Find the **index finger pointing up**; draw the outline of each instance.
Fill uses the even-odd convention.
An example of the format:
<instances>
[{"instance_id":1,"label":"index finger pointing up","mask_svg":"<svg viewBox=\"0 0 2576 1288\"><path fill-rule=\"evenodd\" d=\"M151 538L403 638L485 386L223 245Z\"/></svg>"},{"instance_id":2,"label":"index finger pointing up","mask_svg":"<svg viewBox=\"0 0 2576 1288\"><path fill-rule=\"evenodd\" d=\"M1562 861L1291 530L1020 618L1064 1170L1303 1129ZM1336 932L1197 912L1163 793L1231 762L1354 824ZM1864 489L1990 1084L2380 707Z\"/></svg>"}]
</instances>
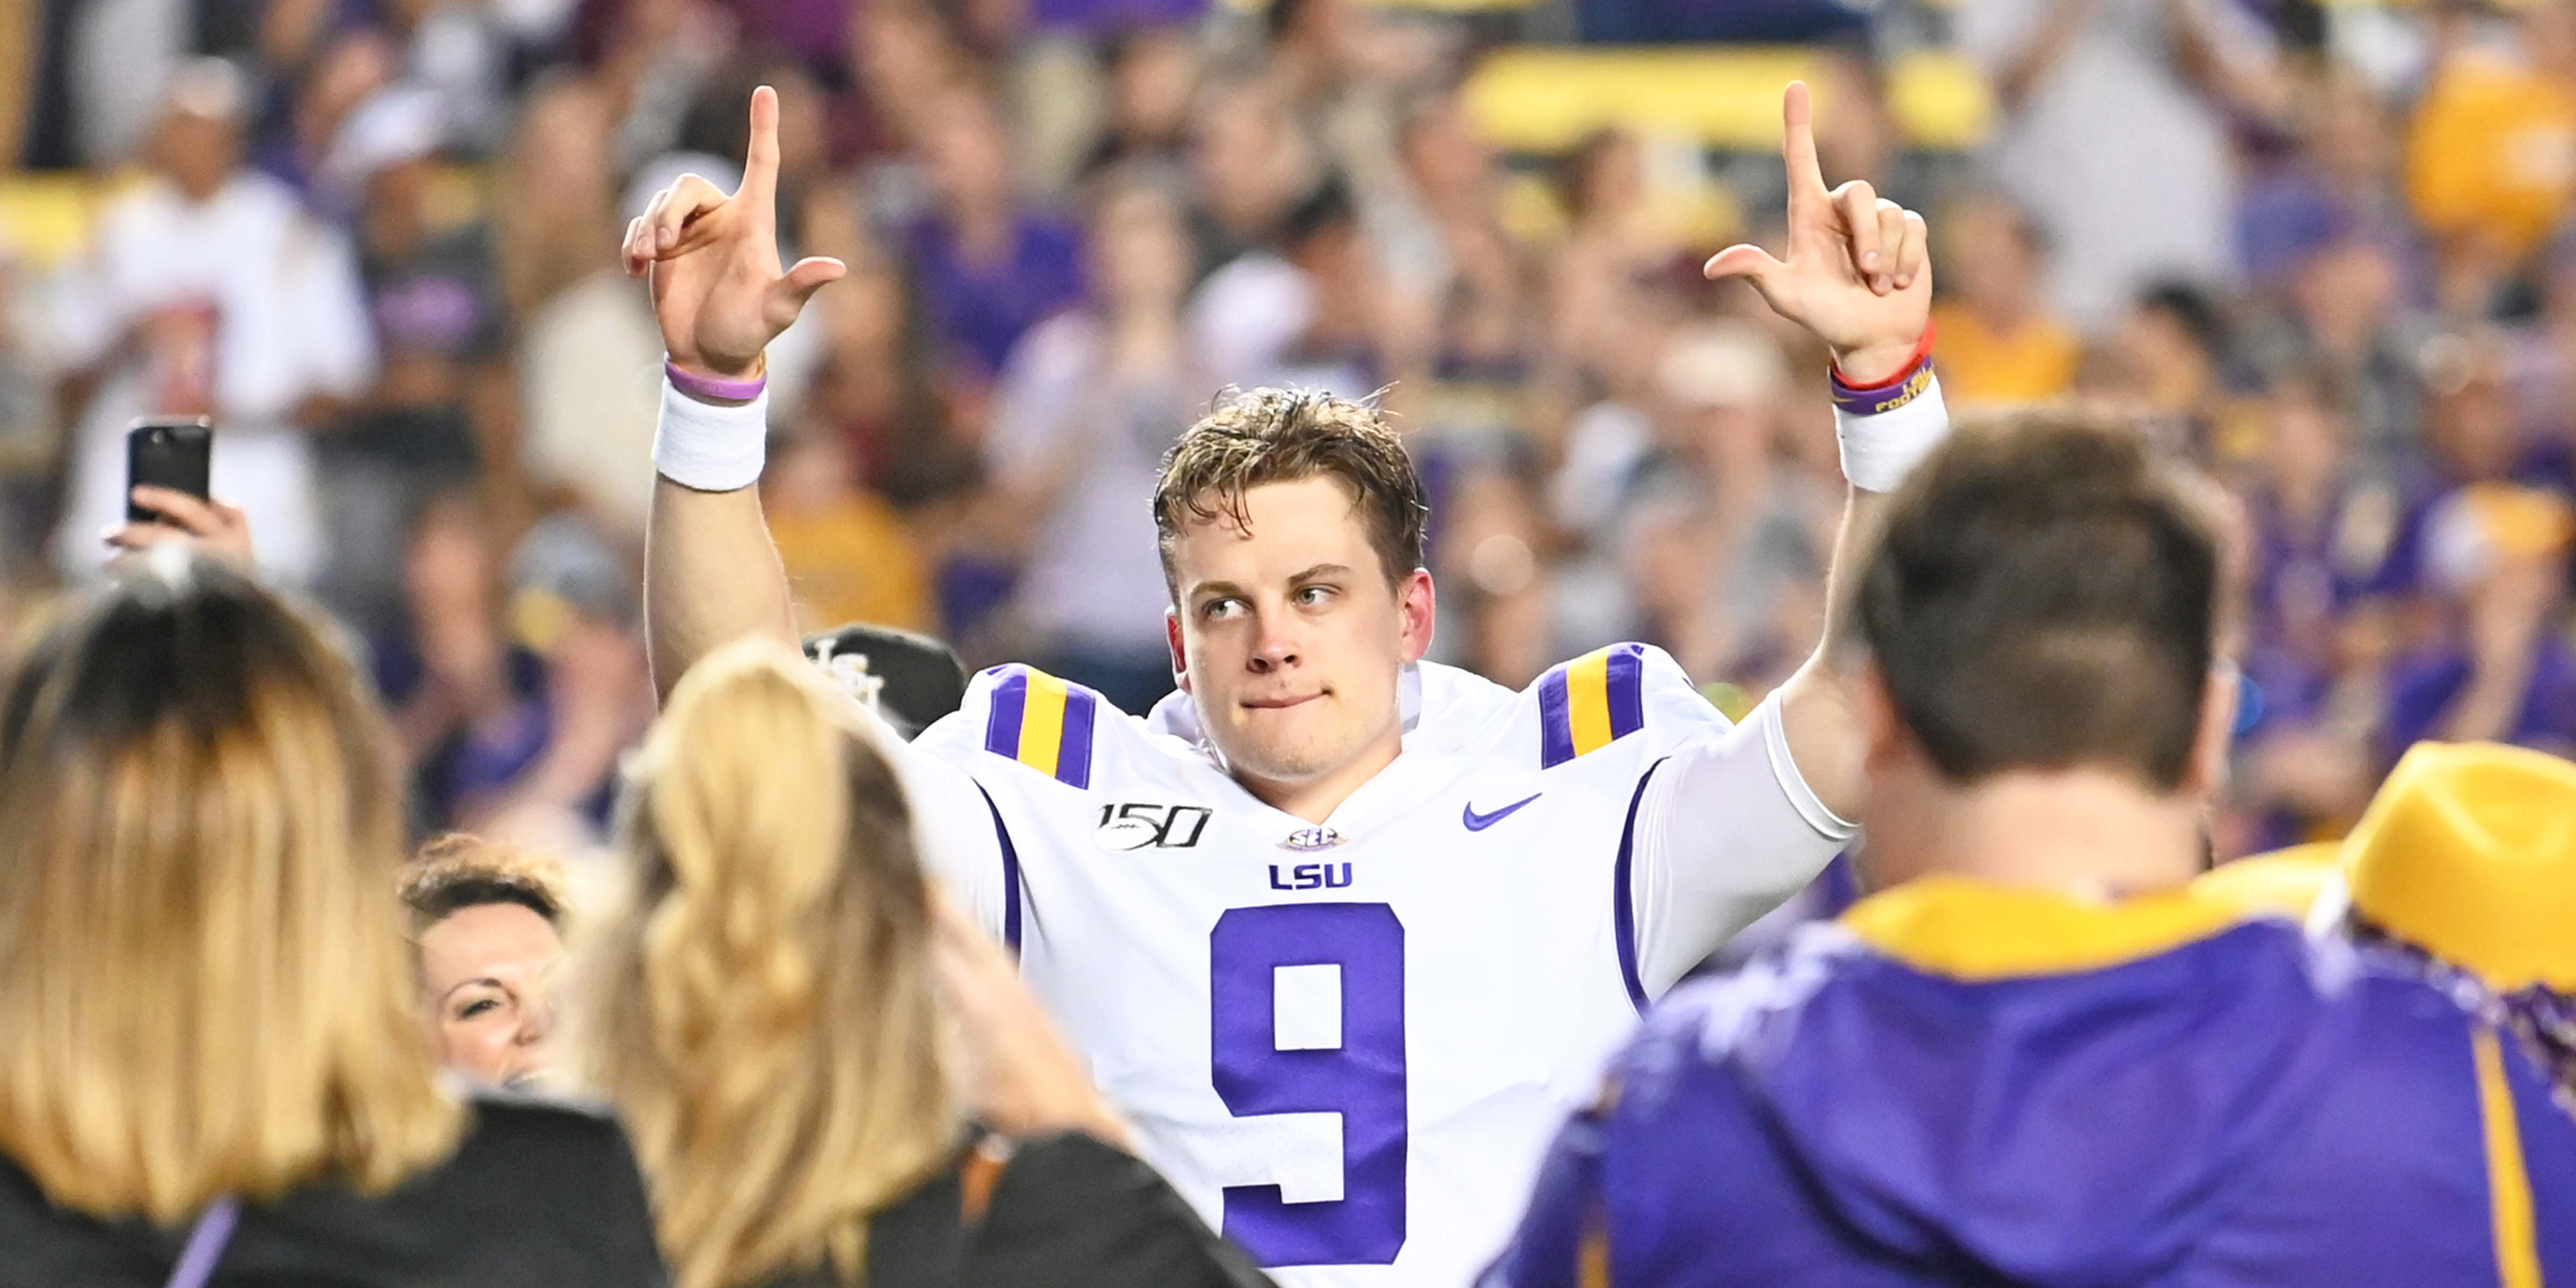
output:
<instances>
[{"instance_id":1,"label":"index finger pointing up","mask_svg":"<svg viewBox=\"0 0 2576 1288\"><path fill-rule=\"evenodd\" d=\"M752 214L765 220L773 217L780 156L777 133L781 115L776 90L764 84L753 91L749 111L750 129L742 182L737 195L748 198Z\"/></svg>"},{"instance_id":2,"label":"index finger pointing up","mask_svg":"<svg viewBox=\"0 0 2576 1288\"><path fill-rule=\"evenodd\" d=\"M1829 198L1817 153L1813 129L1813 108L1810 90L1801 80L1788 83L1783 98L1784 134L1783 155L1786 164L1790 223L1793 230L1830 214L1825 208Z\"/></svg>"}]
</instances>

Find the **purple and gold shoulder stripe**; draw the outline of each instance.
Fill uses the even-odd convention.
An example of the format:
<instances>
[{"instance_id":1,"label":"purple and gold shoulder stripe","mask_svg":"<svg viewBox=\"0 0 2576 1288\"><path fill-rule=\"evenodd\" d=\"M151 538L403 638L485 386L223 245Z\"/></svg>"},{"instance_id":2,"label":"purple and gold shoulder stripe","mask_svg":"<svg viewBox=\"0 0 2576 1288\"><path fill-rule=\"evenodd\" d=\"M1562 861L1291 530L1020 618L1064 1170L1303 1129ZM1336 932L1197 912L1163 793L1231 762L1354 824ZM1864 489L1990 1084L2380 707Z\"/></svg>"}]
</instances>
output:
<instances>
[{"instance_id":1,"label":"purple and gold shoulder stripe","mask_svg":"<svg viewBox=\"0 0 2576 1288\"><path fill-rule=\"evenodd\" d=\"M1094 734L1100 700L1095 693L1026 666L1012 665L994 669L999 677L991 696L984 749L1019 762L1080 790L1089 788Z\"/></svg>"},{"instance_id":2,"label":"purple and gold shoulder stripe","mask_svg":"<svg viewBox=\"0 0 2576 1288\"><path fill-rule=\"evenodd\" d=\"M1550 768L1597 750L1644 727L1643 689L1644 647L1629 642L1603 648L1552 669L1539 681L1541 768Z\"/></svg>"}]
</instances>

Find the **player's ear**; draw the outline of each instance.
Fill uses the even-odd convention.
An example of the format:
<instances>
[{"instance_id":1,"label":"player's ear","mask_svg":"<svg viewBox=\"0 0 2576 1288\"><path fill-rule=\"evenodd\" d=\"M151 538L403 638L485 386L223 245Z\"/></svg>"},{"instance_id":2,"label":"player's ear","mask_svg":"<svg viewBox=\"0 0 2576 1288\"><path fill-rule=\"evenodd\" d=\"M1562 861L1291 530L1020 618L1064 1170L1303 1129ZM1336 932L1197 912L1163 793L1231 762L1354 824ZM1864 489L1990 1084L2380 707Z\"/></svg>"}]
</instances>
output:
<instances>
[{"instance_id":1,"label":"player's ear","mask_svg":"<svg viewBox=\"0 0 2576 1288\"><path fill-rule=\"evenodd\" d=\"M1398 586L1398 605L1401 621L1403 660L1409 663L1420 661L1428 652L1434 632L1436 615L1436 595L1430 572L1417 568Z\"/></svg>"},{"instance_id":2,"label":"player's ear","mask_svg":"<svg viewBox=\"0 0 2576 1288\"><path fill-rule=\"evenodd\" d=\"M1180 618L1176 609L1166 608L1166 637L1176 686L1184 692L1192 691Z\"/></svg>"},{"instance_id":3,"label":"player's ear","mask_svg":"<svg viewBox=\"0 0 2576 1288\"><path fill-rule=\"evenodd\" d=\"M1864 742L1865 766L1871 775L1881 774L1905 754L1909 739L1883 671L1875 658L1865 659L1845 683L1851 684Z\"/></svg>"}]
</instances>

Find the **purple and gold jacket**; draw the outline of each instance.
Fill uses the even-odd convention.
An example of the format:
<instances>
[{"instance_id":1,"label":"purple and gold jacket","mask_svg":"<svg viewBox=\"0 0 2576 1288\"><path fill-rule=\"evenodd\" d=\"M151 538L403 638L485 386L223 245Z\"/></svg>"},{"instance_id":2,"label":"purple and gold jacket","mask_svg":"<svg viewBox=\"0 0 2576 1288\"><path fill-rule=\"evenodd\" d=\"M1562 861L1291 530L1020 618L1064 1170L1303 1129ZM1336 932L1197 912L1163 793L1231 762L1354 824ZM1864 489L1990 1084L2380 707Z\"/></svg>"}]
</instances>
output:
<instances>
[{"instance_id":1,"label":"purple and gold jacket","mask_svg":"<svg viewBox=\"0 0 2576 1288\"><path fill-rule=\"evenodd\" d=\"M2528 1288L2576 1284L2576 1118L2521 1050L2395 956L2323 938L2200 890L2102 904L1937 877L1876 896L1737 977L1686 984L1659 1003L1608 1073L1600 1101L1560 1133L1514 1241L1482 1279L1484 1288L2011 1285L2041 1288L2317 1288L2350 1285Z\"/></svg>"}]
</instances>

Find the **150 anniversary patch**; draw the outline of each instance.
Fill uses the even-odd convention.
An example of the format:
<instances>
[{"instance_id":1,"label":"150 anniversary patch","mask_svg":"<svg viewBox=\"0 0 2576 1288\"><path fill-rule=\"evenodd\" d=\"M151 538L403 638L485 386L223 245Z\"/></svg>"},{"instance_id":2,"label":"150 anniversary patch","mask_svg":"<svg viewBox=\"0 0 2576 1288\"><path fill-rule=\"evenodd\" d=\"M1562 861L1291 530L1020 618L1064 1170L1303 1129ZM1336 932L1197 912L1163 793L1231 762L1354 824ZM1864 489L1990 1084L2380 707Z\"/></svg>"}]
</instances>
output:
<instances>
[{"instance_id":1,"label":"150 anniversary patch","mask_svg":"<svg viewBox=\"0 0 2576 1288\"><path fill-rule=\"evenodd\" d=\"M1212 815L1212 809L1201 806L1142 803L1103 804L1094 836L1097 847L1112 853L1127 853L1150 849L1195 849Z\"/></svg>"}]
</instances>

